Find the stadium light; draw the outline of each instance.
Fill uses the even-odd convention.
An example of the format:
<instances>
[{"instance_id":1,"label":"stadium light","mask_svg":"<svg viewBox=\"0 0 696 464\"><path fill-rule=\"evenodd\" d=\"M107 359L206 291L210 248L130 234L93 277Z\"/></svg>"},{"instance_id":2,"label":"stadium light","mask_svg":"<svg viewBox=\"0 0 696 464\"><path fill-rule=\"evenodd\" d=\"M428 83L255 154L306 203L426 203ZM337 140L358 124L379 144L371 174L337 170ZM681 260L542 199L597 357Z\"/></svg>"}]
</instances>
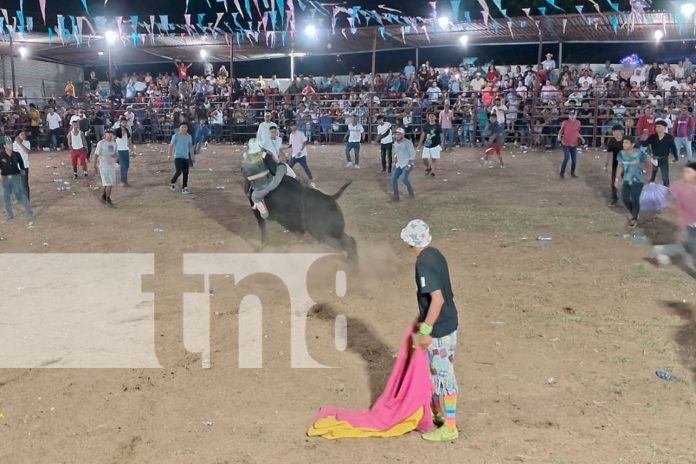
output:
<instances>
[{"instance_id":1,"label":"stadium light","mask_svg":"<svg viewBox=\"0 0 696 464\"><path fill-rule=\"evenodd\" d=\"M98 54L98 56L103 56L104 54L104 52L103 51L99 51Z\"/></svg>"},{"instance_id":2,"label":"stadium light","mask_svg":"<svg viewBox=\"0 0 696 464\"><path fill-rule=\"evenodd\" d=\"M462 35L459 39L459 41L462 46L466 46L468 43L468 36L466 35Z\"/></svg>"},{"instance_id":3,"label":"stadium light","mask_svg":"<svg viewBox=\"0 0 696 464\"><path fill-rule=\"evenodd\" d=\"M22 58L25 58L28 54L28 49L25 47L20 47L19 49L19 53Z\"/></svg>"},{"instance_id":4,"label":"stadium light","mask_svg":"<svg viewBox=\"0 0 696 464\"><path fill-rule=\"evenodd\" d=\"M681 13L686 17L691 17L696 11L696 5L693 3L683 3L681 7Z\"/></svg>"},{"instance_id":5,"label":"stadium light","mask_svg":"<svg viewBox=\"0 0 696 464\"><path fill-rule=\"evenodd\" d=\"M115 43L118 38L118 37L117 33L111 30L109 30L105 32L104 36L108 44L112 44Z\"/></svg>"},{"instance_id":6,"label":"stadium light","mask_svg":"<svg viewBox=\"0 0 696 464\"><path fill-rule=\"evenodd\" d=\"M664 36L662 30L656 30L654 34L654 37L657 42L659 42Z\"/></svg>"},{"instance_id":7,"label":"stadium light","mask_svg":"<svg viewBox=\"0 0 696 464\"><path fill-rule=\"evenodd\" d=\"M445 28L449 25L450 21L451 20L447 17L445 16L438 18L438 23L440 27L444 29Z\"/></svg>"},{"instance_id":8,"label":"stadium light","mask_svg":"<svg viewBox=\"0 0 696 464\"><path fill-rule=\"evenodd\" d=\"M204 49L201 49L200 51L200 55L201 59L206 60L208 56L208 52Z\"/></svg>"},{"instance_id":9,"label":"stadium light","mask_svg":"<svg viewBox=\"0 0 696 464\"><path fill-rule=\"evenodd\" d=\"M317 30L315 26L311 24L310 24L305 27L304 31L305 35L309 37L310 38L316 38L317 36Z\"/></svg>"}]
</instances>

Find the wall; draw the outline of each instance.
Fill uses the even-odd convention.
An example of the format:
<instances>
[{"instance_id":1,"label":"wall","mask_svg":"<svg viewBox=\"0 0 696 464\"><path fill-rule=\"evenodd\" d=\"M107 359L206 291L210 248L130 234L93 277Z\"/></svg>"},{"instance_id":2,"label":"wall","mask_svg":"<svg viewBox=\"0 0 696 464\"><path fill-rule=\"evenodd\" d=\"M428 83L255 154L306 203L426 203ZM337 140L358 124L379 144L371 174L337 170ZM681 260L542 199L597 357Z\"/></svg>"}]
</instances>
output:
<instances>
[{"instance_id":1,"label":"wall","mask_svg":"<svg viewBox=\"0 0 696 464\"><path fill-rule=\"evenodd\" d=\"M67 80L72 80L79 95L81 89L84 73L82 68L78 66L71 66L28 59L15 58L15 75L16 87L23 86L26 97L60 96L64 95L64 90ZM9 56L1 56L0 61L0 81L4 84L2 88L12 88L11 64Z\"/></svg>"}]
</instances>

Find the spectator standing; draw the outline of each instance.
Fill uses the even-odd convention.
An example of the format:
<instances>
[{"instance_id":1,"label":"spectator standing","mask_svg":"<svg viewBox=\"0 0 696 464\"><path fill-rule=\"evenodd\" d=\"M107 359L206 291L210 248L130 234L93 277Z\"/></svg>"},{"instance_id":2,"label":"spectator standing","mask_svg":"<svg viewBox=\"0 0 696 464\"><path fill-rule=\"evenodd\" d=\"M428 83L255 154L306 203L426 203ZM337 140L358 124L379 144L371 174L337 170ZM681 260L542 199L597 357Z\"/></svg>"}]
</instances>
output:
<instances>
[{"instance_id":1,"label":"spectator standing","mask_svg":"<svg viewBox=\"0 0 696 464\"><path fill-rule=\"evenodd\" d=\"M207 123L207 118L201 118L196 126L195 135L194 150L194 154L197 155L200 153L203 146L208 144L208 140L210 139L211 133L210 127Z\"/></svg>"},{"instance_id":2,"label":"spectator standing","mask_svg":"<svg viewBox=\"0 0 696 464\"><path fill-rule=\"evenodd\" d=\"M694 120L693 116L688 113L688 107L685 105L681 105L680 114L676 120L674 125L676 152L677 160L683 147L685 149L687 157L687 163L691 163L693 160L692 143L696 121Z\"/></svg>"},{"instance_id":3,"label":"spectator standing","mask_svg":"<svg viewBox=\"0 0 696 464\"><path fill-rule=\"evenodd\" d=\"M316 188L315 179L307 163L308 152L306 147L309 142L307 138L298 128L297 123L291 122L290 124L291 132L289 136L289 142L291 149L291 159L288 164L289 168L292 169L295 164L300 164L309 179L311 188Z\"/></svg>"},{"instance_id":4,"label":"spectator standing","mask_svg":"<svg viewBox=\"0 0 696 464\"><path fill-rule=\"evenodd\" d=\"M617 172L617 176L614 180L615 185L619 185L619 179L623 178L622 193L623 203L629 213L629 228L636 228L640 211L640 197L645 181L643 172L651 168L644 148L635 149L632 139L628 137L624 137L623 142L623 148L618 157L618 161L620 168L620 172Z\"/></svg>"},{"instance_id":5,"label":"spectator standing","mask_svg":"<svg viewBox=\"0 0 696 464\"><path fill-rule=\"evenodd\" d=\"M12 220L14 216L12 206L11 197L14 193L15 198L23 205L29 222L29 226L33 227L33 212L23 187L21 179L25 169L21 155L13 150L13 142L11 138L7 136L0 137L4 148L0 156L0 174L2 178L3 192L3 201L6 212L7 220Z\"/></svg>"},{"instance_id":6,"label":"spectator standing","mask_svg":"<svg viewBox=\"0 0 696 464\"><path fill-rule=\"evenodd\" d=\"M105 115L102 109L100 104L96 104L94 115L92 121L92 125L95 139L97 142L102 140L104 137Z\"/></svg>"},{"instance_id":7,"label":"spectator standing","mask_svg":"<svg viewBox=\"0 0 696 464\"><path fill-rule=\"evenodd\" d=\"M31 136L34 141L35 146L37 150L41 150L40 137L41 114L34 104L32 103L29 105L30 109L30 114L31 120L30 124Z\"/></svg>"},{"instance_id":8,"label":"spectator standing","mask_svg":"<svg viewBox=\"0 0 696 464\"><path fill-rule=\"evenodd\" d=\"M564 179L567 166L569 159L571 162L571 177L578 177L576 173L577 161L577 147L579 141L585 143L584 137L580 134L581 130L580 121L577 120L577 113L573 109L569 113L569 119L562 123L560 129L558 136L558 140L561 144L564 152L564 159L561 166L560 177Z\"/></svg>"},{"instance_id":9,"label":"spectator standing","mask_svg":"<svg viewBox=\"0 0 696 464\"><path fill-rule=\"evenodd\" d=\"M25 130L19 129L16 134L13 146L13 151L19 154L22 159L24 167L24 175L21 177L25 194L30 202L29 172L29 154L31 147L30 142L27 140Z\"/></svg>"},{"instance_id":10,"label":"spectator standing","mask_svg":"<svg viewBox=\"0 0 696 464\"><path fill-rule=\"evenodd\" d=\"M54 107L49 107L48 112L46 116L46 123L48 128L49 134L49 140L50 148L57 151L61 140L61 132L62 120L60 116L56 113Z\"/></svg>"},{"instance_id":11,"label":"spectator standing","mask_svg":"<svg viewBox=\"0 0 696 464\"><path fill-rule=\"evenodd\" d=\"M409 197L415 199L415 192L409 180L409 177L414 165L416 158L416 152L412 142L405 137L405 130L402 128L397 128L394 135L394 154L395 168L391 179L393 195L393 201L400 201L399 187L398 183L400 179L407 189Z\"/></svg>"},{"instance_id":12,"label":"spectator standing","mask_svg":"<svg viewBox=\"0 0 696 464\"><path fill-rule=\"evenodd\" d=\"M454 145L454 134L453 125L454 113L450 109L450 105L447 103L445 103L444 108L439 114L439 123L442 130L444 140L443 147L443 151L451 150Z\"/></svg>"},{"instance_id":13,"label":"spectator standing","mask_svg":"<svg viewBox=\"0 0 696 464\"><path fill-rule=\"evenodd\" d=\"M422 158L426 169L425 176L435 177L436 161L440 159L441 151L441 134L442 132L434 113L428 113L428 122L423 125L423 131L421 134L419 142L419 149L422 149Z\"/></svg>"},{"instance_id":14,"label":"spectator standing","mask_svg":"<svg viewBox=\"0 0 696 464\"><path fill-rule=\"evenodd\" d=\"M277 127L275 123L271 122L271 116L272 116L270 112L266 112L264 115L264 121L259 124L256 135L256 139L261 147L264 147L270 138L270 128L274 126Z\"/></svg>"},{"instance_id":15,"label":"spectator standing","mask_svg":"<svg viewBox=\"0 0 696 464\"><path fill-rule=\"evenodd\" d=\"M182 194L187 195L189 194L188 182L189 168L193 161L193 143L191 135L188 134L188 126L185 124L181 124L178 131L173 135L169 146L167 159L170 160L173 153L174 155L175 173L170 182L170 192L176 192L176 183L179 177L183 174L182 190Z\"/></svg>"},{"instance_id":16,"label":"spectator standing","mask_svg":"<svg viewBox=\"0 0 696 464\"><path fill-rule=\"evenodd\" d=\"M407 64L404 68L404 74L407 81L408 82L409 82L413 79L412 78L416 71L415 66L414 66L412 61L410 59Z\"/></svg>"},{"instance_id":17,"label":"spectator standing","mask_svg":"<svg viewBox=\"0 0 696 464\"><path fill-rule=\"evenodd\" d=\"M109 129L104 134L104 138L97 143L95 150L94 169L96 174L99 174L102 182L103 192L101 199L103 203L112 206L111 193L116 180L116 163L118 156L118 150L116 142L114 140L113 130Z\"/></svg>"},{"instance_id":18,"label":"spectator standing","mask_svg":"<svg viewBox=\"0 0 696 464\"><path fill-rule=\"evenodd\" d=\"M65 87L66 101L68 105L68 106L72 106L74 102L76 95L75 87L72 81L68 80L66 85Z\"/></svg>"},{"instance_id":19,"label":"spectator standing","mask_svg":"<svg viewBox=\"0 0 696 464\"><path fill-rule=\"evenodd\" d=\"M483 166L493 167L492 165L488 165L488 160L491 155L495 154L499 160L501 169L505 167L502 155L501 149L504 142L502 134L503 129L501 125L498 121L496 112L492 112L489 117L489 120L482 134L483 137L489 140L488 146L486 147L484 156L481 160Z\"/></svg>"},{"instance_id":20,"label":"spectator standing","mask_svg":"<svg viewBox=\"0 0 696 464\"><path fill-rule=\"evenodd\" d=\"M344 140L347 142L345 150L345 155L347 163L346 166L348 168L355 167L355 169L359 169L360 153L361 143L363 139L363 135L365 132L364 127L359 123L357 115L353 114L350 122L347 127L348 132L346 135ZM355 159L354 165L351 159L351 149L354 153Z\"/></svg>"},{"instance_id":21,"label":"spectator standing","mask_svg":"<svg viewBox=\"0 0 696 464\"><path fill-rule=\"evenodd\" d=\"M381 173L383 174L387 173L391 174L392 170L393 146L392 124L385 121L385 117L382 114L377 117L378 126L377 124L377 133L380 144L381 162L382 169Z\"/></svg>"},{"instance_id":22,"label":"spectator standing","mask_svg":"<svg viewBox=\"0 0 696 464\"><path fill-rule=\"evenodd\" d=\"M620 125L616 125L612 127L612 138L609 138L607 144L607 158L604 169L606 172L611 160L611 201L610 206L615 206L618 201L618 195L617 186L615 182L618 166L618 156L623 148L624 131L624 127Z\"/></svg>"},{"instance_id":23,"label":"spectator standing","mask_svg":"<svg viewBox=\"0 0 696 464\"><path fill-rule=\"evenodd\" d=\"M210 116L212 133L212 137L218 145L222 142L223 132L224 118L223 111L219 108L215 108Z\"/></svg>"},{"instance_id":24,"label":"spectator standing","mask_svg":"<svg viewBox=\"0 0 696 464\"><path fill-rule=\"evenodd\" d=\"M132 149L132 141L131 132L128 128L128 123L126 117L121 117L119 123L119 127L114 130L115 141L118 149L118 163L120 167L120 179L123 187L129 187L128 180L128 173L130 165L130 152Z\"/></svg>"},{"instance_id":25,"label":"spectator standing","mask_svg":"<svg viewBox=\"0 0 696 464\"><path fill-rule=\"evenodd\" d=\"M68 134L67 139L68 146L70 150L70 158L73 171L73 178L77 180L78 176L77 167L79 162L83 169L83 176L88 177L86 161L86 150L87 144L85 136L79 129L79 123L75 120L71 125L71 129Z\"/></svg>"},{"instance_id":26,"label":"spectator standing","mask_svg":"<svg viewBox=\"0 0 696 464\"><path fill-rule=\"evenodd\" d=\"M271 155L276 163L282 162L286 162L286 158L282 151L282 139L279 135L278 128L274 123L270 128L270 136L269 138L262 147L265 152Z\"/></svg>"}]
</instances>

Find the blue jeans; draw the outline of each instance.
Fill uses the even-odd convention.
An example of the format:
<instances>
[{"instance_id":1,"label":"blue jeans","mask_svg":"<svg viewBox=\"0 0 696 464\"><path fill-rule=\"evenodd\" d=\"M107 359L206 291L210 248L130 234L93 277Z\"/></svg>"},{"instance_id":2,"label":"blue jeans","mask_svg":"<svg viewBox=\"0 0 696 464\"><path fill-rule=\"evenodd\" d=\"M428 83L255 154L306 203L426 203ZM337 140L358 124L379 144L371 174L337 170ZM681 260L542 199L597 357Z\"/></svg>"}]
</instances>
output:
<instances>
[{"instance_id":1,"label":"blue jeans","mask_svg":"<svg viewBox=\"0 0 696 464\"><path fill-rule=\"evenodd\" d=\"M474 128L473 124L465 124L461 126L460 144L464 145L462 144L468 143L472 144L475 142L474 137Z\"/></svg>"},{"instance_id":2,"label":"blue jeans","mask_svg":"<svg viewBox=\"0 0 696 464\"><path fill-rule=\"evenodd\" d=\"M400 176L403 183L406 187L409 194L414 196L414 191L412 186L409 180L410 172L401 167L396 167L393 174L391 179L393 192L395 194L399 194L399 188L398 183Z\"/></svg>"},{"instance_id":3,"label":"blue jeans","mask_svg":"<svg viewBox=\"0 0 696 464\"><path fill-rule=\"evenodd\" d=\"M354 149L355 155L355 165L359 165L360 152L360 148L361 146L360 142L348 142L346 146L345 151L346 160L351 163L350 151Z\"/></svg>"},{"instance_id":4,"label":"blue jeans","mask_svg":"<svg viewBox=\"0 0 696 464\"><path fill-rule=\"evenodd\" d=\"M310 181L313 181L313 176L307 164L307 160L306 156L304 156L300 158L293 158L289 161L288 165L291 169L295 164L299 164L302 167Z\"/></svg>"},{"instance_id":5,"label":"blue jeans","mask_svg":"<svg viewBox=\"0 0 696 464\"><path fill-rule=\"evenodd\" d=\"M682 146L685 150L687 155L687 160L689 163L693 161L693 154L692 149L691 142L688 138L684 137L676 137L675 140L676 155L675 159L678 160Z\"/></svg>"},{"instance_id":6,"label":"blue jeans","mask_svg":"<svg viewBox=\"0 0 696 464\"><path fill-rule=\"evenodd\" d=\"M14 216L11 201L11 195L14 194L16 199L22 204L29 219L33 219L33 212L22 183L21 174L13 175L2 176L3 192L3 201L7 216L7 219L12 219Z\"/></svg>"},{"instance_id":7,"label":"blue jeans","mask_svg":"<svg viewBox=\"0 0 696 464\"><path fill-rule=\"evenodd\" d=\"M450 129L444 129L442 130L444 138L444 149L451 148L454 144L454 132L452 128L448 128Z\"/></svg>"},{"instance_id":8,"label":"blue jeans","mask_svg":"<svg viewBox=\"0 0 696 464\"><path fill-rule=\"evenodd\" d=\"M567 166L569 159L571 162L571 174L574 175L576 174L577 157L577 148L573 147L563 146L564 156L564 160L561 167L560 175L564 177Z\"/></svg>"},{"instance_id":9,"label":"blue jeans","mask_svg":"<svg viewBox=\"0 0 696 464\"><path fill-rule=\"evenodd\" d=\"M118 150L118 154L120 169L120 178L122 183L127 183L128 179L129 161L129 150Z\"/></svg>"}]
</instances>

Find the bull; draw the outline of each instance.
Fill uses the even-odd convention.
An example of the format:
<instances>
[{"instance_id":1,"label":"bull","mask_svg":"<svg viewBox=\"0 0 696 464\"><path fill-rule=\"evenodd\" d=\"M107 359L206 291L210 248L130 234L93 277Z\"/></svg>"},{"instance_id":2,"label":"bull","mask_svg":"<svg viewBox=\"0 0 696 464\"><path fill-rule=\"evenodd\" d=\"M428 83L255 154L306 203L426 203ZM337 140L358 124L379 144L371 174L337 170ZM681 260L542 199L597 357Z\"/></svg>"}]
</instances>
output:
<instances>
[{"instance_id":1,"label":"bull","mask_svg":"<svg viewBox=\"0 0 696 464\"><path fill-rule=\"evenodd\" d=\"M278 187L267 195L264 200L269 212L268 220L273 220L289 231L302 234L307 232L319 242L328 245L345 253L350 261L357 262L358 255L356 242L354 238L345 233L345 223L343 215L337 201L352 182L348 181L333 195L328 195L316 189L303 186L297 179L285 175ZM252 209L261 230L261 241L265 246L266 240L266 222L257 210ZM244 189L246 194L250 198L251 188L249 181L245 181ZM249 199L250 205L254 203Z\"/></svg>"}]
</instances>

